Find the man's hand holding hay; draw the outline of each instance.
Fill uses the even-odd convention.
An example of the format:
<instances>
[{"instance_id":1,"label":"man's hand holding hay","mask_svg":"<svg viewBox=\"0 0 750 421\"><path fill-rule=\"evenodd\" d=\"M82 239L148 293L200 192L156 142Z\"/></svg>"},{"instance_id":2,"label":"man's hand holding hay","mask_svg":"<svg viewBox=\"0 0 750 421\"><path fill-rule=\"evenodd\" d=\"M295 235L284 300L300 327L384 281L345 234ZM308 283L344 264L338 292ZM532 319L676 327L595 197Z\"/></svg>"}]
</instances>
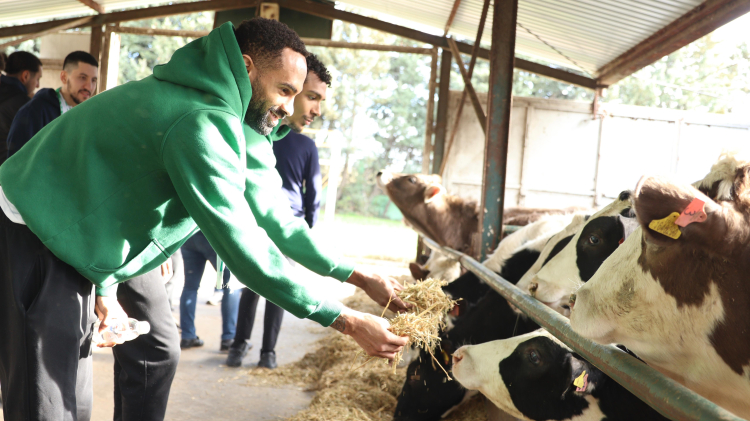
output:
<instances>
[{"instance_id":1,"label":"man's hand holding hay","mask_svg":"<svg viewBox=\"0 0 750 421\"><path fill-rule=\"evenodd\" d=\"M398 336L389 331L390 324L383 318L346 308L330 327L352 337L363 349L369 356L385 358L392 360L407 342L408 338ZM346 281L360 288L372 299L381 306L388 306L393 312L403 312L412 306L405 303L396 295L397 291L403 290L403 286L390 277L382 277L376 274L369 274L356 269Z\"/></svg>"},{"instance_id":2,"label":"man's hand holding hay","mask_svg":"<svg viewBox=\"0 0 750 421\"><path fill-rule=\"evenodd\" d=\"M393 360L410 338L397 336L389 331L390 324L383 318L346 308L331 326L335 329L352 337L363 349L368 356L384 358L389 360Z\"/></svg>"},{"instance_id":3,"label":"man's hand holding hay","mask_svg":"<svg viewBox=\"0 0 750 421\"><path fill-rule=\"evenodd\" d=\"M403 285L391 277L382 277L376 274L369 274L356 269L349 278L347 282L360 288L374 301L381 306L386 307L387 305L390 310L396 313L407 311L412 305L404 303L398 296L396 292L404 289Z\"/></svg>"}]
</instances>

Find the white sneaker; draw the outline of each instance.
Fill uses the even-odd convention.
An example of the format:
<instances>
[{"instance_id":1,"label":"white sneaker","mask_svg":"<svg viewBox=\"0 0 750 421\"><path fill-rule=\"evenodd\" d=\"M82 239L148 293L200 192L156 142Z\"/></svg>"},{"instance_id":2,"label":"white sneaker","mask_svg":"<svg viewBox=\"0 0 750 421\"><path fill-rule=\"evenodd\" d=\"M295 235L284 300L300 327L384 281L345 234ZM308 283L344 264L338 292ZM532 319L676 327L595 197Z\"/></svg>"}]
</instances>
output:
<instances>
[{"instance_id":1,"label":"white sneaker","mask_svg":"<svg viewBox=\"0 0 750 421\"><path fill-rule=\"evenodd\" d=\"M219 290L214 292L213 296L208 300L206 304L216 306L220 305L223 297L223 290Z\"/></svg>"}]
</instances>

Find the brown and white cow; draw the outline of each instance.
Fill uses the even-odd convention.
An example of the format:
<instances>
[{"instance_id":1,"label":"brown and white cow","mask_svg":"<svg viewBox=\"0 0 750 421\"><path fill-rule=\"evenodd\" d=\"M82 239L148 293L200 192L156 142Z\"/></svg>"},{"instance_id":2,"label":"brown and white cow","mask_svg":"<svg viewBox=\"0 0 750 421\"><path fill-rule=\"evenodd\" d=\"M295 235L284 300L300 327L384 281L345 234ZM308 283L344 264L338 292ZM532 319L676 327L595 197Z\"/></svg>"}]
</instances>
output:
<instances>
[{"instance_id":1,"label":"brown and white cow","mask_svg":"<svg viewBox=\"0 0 750 421\"><path fill-rule=\"evenodd\" d=\"M633 198L635 211L641 228L628 238L602 265L592 278L571 297L571 326L579 333L598 342L623 344L652 366L710 400L741 417L750 419L750 166L735 166L729 183L725 180L705 181L704 192L716 186L713 196L727 200L716 202L690 185L676 183L661 177L643 177L638 183ZM702 213L695 198L705 203Z\"/></svg>"},{"instance_id":2,"label":"brown and white cow","mask_svg":"<svg viewBox=\"0 0 750 421\"><path fill-rule=\"evenodd\" d=\"M403 174L380 171L377 176L377 184L387 195L403 214L405 222L418 232L434 240L442 246L446 246L473 256L475 252L471 238L478 231L478 204L474 201L467 200L457 196L448 194L442 184L442 179L439 175ZM574 213L583 209L574 207L562 209L505 208L503 225L519 225L523 226L536 221L547 215L558 215Z\"/></svg>"}]
</instances>

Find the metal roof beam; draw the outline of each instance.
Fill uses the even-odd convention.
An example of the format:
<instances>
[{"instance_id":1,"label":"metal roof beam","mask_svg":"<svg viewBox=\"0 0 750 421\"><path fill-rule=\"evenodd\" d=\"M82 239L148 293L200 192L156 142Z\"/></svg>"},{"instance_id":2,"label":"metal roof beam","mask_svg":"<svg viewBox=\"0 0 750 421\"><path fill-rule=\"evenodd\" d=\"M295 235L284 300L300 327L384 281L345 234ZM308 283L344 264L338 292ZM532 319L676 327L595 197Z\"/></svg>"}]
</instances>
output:
<instances>
[{"instance_id":1,"label":"metal roof beam","mask_svg":"<svg viewBox=\"0 0 750 421\"><path fill-rule=\"evenodd\" d=\"M17 45L25 41L43 36L52 33L80 26L84 24L89 23L93 20L94 16L89 16L82 18L76 18L71 21L59 24L40 32L28 35L0 44L0 50L3 50L8 47Z\"/></svg>"},{"instance_id":2,"label":"metal roof beam","mask_svg":"<svg viewBox=\"0 0 750 421\"><path fill-rule=\"evenodd\" d=\"M112 24L121 22L156 18L184 14L206 11L230 10L240 8L254 7L258 1L236 0L212 0L208 1L200 1L122 11L95 15L90 22L83 24L78 24L77 27ZM31 24L0 28L0 38L33 34L49 30L78 20L81 18L68 18Z\"/></svg>"},{"instance_id":3,"label":"metal roof beam","mask_svg":"<svg viewBox=\"0 0 750 421\"><path fill-rule=\"evenodd\" d=\"M598 70L597 82L602 85L610 85L615 83L646 66L708 34L718 28L750 11L750 0L708 0L655 33Z\"/></svg>"},{"instance_id":4,"label":"metal roof beam","mask_svg":"<svg viewBox=\"0 0 750 421\"><path fill-rule=\"evenodd\" d=\"M455 18L458 9L461 3L461 0L454 0L454 3L451 11L445 26L444 32L443 36L447 36L451 26Z\"/></svg>"},{"instance_id":5,"label":"metal roof beam","mask_svg":"<svg viewBox=\"0 0 750 421\"><path fill-rule=\"evenodd\" d=\"M106 13L104 7L100 4L93 0L77 0L81 3L89 7L97 12L101 14L102 14Z\"/></svg>"}]
</instances>

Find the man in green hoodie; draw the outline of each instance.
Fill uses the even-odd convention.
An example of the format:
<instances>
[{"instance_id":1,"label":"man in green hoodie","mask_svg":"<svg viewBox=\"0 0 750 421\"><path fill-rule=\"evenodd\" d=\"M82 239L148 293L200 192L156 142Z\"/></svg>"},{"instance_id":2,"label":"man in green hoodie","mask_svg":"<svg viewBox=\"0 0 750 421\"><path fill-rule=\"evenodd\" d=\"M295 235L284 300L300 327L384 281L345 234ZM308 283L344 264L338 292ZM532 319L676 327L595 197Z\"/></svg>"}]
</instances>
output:
<instances>
[{"instance_id":1,"label":"man in green hoodie","mask_svg":"<svg viewBox=\"0 0 750 421\"><path fill-rule=\"evenodd\" d=\"M306 238L295 234L270 212L265 230L259 226L251 161L242 126L244 120L269 142L286 134L274 132L280 119L291 113L294 95L301 90L306 75L305 48L295 33L281 23L256 18L235 28L228 23L175 52L169 63L155 68L153 76L109 90L85 102L49 124L0 167L0 374L6 419L90 419L92 396L90 346L95 309L103 329L127 318L114 297L116 284L157 268L199 228L239 281L299 318L307 318L351 335L369 355L392 358L407 340L388 332L386 320L344 308L340 302L315 296L312 291L288 277L288 263L272 240L278 235L289 237L289 247L307 248ZM357 271L348 263L321 255L315 271L361 287L383 306L399 287L395 281ZM395 297L390 305L393 310L405 310L405 304ZM96 288L97 298L92 299L92 282Z\"/></svg>"}]
</instances>

